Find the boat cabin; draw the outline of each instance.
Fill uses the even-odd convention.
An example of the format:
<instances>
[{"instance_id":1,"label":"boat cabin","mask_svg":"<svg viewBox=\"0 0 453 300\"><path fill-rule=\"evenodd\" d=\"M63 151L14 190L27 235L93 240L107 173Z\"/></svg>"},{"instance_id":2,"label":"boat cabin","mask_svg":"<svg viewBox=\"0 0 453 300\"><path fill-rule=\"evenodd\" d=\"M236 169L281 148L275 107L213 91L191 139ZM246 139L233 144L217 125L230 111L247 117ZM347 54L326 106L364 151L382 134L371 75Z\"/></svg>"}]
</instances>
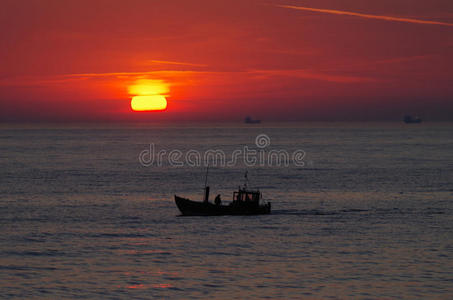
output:
<instances>
[{"instance_id":1,"label":"boat cabin","mask_svg":"<svg viewBox=\"0 0 453 300\"><path fill-rule=\"evenodd\" d=\"M233 193L233 202L239 201L248 202L259 202L261 198L261 192L257 191L252 191L244 189L239 189L238 191Z\"/></svg>"}]
</instances>

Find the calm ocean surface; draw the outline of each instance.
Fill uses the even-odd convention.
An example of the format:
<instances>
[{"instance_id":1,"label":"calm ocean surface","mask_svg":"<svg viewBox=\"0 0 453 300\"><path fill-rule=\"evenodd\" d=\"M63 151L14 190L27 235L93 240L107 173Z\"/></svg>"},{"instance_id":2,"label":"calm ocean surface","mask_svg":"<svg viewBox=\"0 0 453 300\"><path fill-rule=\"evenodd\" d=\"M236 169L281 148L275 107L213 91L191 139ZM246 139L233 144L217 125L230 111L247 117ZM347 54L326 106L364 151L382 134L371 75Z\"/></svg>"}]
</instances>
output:
<instances>
[{"instance_id":1,"label":"calm ocean surface","mask_svg":"<svg viewBox=\"0 0 453 300\"><path fill-rule=\"evenodd\" d=\"M8 299L37 299L90 298L94 299L193 298L241 299L248 298L430 298L451 299L453 295L453 124L447 124L286 124L274 125L264 124L250 126L204 125L159 126L155 125L81 125L64 127L4 125L0 126L0 297ZM183 162L183 166L171 166L167 158L144 167L138 160L141 152L150 148L151 143L156 150L206 153L208 149L223 150L229 160L234 151L248 148L265 154L272 150L304 151L303 166L290 162L288 166L263 165L246 166L240 158L235 165L211 167L209 173L211 196L221 192L223 201L229 201L234 190L243 183L244 170L248 170L249 186L260 188L265 199L272 202L273 214L260 216L181 217L173 201L174 194L201 200L204 186L205 166L193 167ZM260 134L267 134L271 144L259 149L254 139Z\"/></svg>"}]
</instances>

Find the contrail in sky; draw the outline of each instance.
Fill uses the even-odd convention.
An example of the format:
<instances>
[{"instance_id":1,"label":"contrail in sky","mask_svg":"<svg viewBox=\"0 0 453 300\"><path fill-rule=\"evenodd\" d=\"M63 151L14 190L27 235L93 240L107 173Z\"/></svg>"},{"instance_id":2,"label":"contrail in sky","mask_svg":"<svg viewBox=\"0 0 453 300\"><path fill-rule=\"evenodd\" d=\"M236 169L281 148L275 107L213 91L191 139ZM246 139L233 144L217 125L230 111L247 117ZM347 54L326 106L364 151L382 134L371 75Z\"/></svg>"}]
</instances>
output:
<instances>
[{"instance_id":1,"label":"contrail in sky","mask_svg":"<svg viewBox=\"0 0 453 300\"><path fill-rule=\"evenodd\" d=\"M352 16L370 19L376 19L380 20L402 22L420 24L438 25L447 26L453 26L453 23L440 22L436 21L422 20L418 19L406 18L394 17L382 15L376 15L360 13L347 11L336 10L330 9L321 9L308 7L287 5L275 5L278 7L299 10L317 12L331 14Z\"/></svg>"},{"instance_id":2,"label":"contrail in sky","mask_svg":"<svg viewBox=\"0 0 453 300\"><path fill-rule=\"evenodd\" d=\"M157 64L162 64L179 65L190 66L201 67L205 67L208 65L202 64L189 63L183 62L172 61L156 60L152 60L149 62Z\"/></svg>"}]
</instances>

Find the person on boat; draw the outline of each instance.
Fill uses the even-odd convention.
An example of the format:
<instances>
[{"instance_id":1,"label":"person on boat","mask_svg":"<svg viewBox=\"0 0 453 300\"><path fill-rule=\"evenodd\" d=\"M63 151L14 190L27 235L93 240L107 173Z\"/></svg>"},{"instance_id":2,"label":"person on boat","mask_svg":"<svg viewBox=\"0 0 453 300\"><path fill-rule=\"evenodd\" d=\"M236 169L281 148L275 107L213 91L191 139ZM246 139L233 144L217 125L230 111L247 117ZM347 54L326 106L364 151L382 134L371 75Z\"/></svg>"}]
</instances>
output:
<instances>
[{"instance_id":1,"label":"person on boat","mask_svg":"<svg viewBox=\"0 0 453 300\"><path fill-rule=\"evenodd\" d=\"M221 200L220 195L219 193L215 198L215 201L214 201L216 205L220 205L221 204Z\"/></svg>"}]
</instances>

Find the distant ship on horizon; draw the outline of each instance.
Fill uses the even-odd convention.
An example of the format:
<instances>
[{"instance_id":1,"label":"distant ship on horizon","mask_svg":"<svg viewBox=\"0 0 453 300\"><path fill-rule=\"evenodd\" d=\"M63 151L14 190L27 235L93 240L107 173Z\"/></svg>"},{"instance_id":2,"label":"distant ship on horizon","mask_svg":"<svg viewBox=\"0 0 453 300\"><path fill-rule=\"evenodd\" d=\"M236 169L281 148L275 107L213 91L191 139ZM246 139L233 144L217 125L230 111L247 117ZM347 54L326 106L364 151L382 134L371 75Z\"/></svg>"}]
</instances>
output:
<instances>
[{"instance_id":1,"label":"distant ship on horizon","mask_svg":"<svg viewBox=\"0 0 453 300\"><path fill-rule=\"evenodd\" d=\"M249 116L247 116L244 121L247 124L257 124L261 123L261 120L255 120L253 119Z\"/></svg>"},{"instance_id":2,"label":"distant ship on horizon","mask_svg":"<svg viewBox=\"0 0 453 300\"><path fill-rule=\"evenodd\" d=\"M403 119L403 120L406 124L417 123L421 123L422 121L422 119L418 116L413 117L410 115L405 115Z\"/></svg>"}]
</instances>

